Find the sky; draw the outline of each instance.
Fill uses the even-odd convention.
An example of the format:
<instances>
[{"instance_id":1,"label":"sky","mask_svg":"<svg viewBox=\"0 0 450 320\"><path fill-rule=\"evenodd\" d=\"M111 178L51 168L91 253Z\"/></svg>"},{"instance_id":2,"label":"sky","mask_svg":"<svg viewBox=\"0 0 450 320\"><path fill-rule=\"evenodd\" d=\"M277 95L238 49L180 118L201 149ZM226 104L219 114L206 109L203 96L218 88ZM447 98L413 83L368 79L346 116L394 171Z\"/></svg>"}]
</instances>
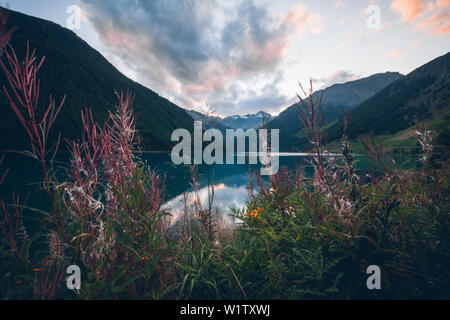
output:
<instances>
[{"instance_id":1,"label":"sky","mask_svg":"<svg viewBox=\"0 0 450 320\"><path fill-rule=\"evenodd\" d=\"M0 5L27 14L52 21L69 28L100 52L117 68L128 77L155 91L181 107L202 111L208 110L218 116L255 113L261 110L275 115L297 101L296 94L300 92L299 82L308 87L311 78L316 89L365 77L376 73L395 71L406 74L437 57L450 52L450 0L313 0L309 1L281 0L113 0L10 0L0 1Z\"/></svg>"}]
</instances>

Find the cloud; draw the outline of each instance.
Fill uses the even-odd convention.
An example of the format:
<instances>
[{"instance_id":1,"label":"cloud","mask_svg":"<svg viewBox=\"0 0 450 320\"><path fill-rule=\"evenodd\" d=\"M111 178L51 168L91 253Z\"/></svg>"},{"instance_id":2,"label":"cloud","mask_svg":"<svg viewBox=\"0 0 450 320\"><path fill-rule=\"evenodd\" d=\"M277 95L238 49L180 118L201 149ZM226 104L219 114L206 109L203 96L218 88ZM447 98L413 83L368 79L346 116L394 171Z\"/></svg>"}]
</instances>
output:
<instances>
[{"instance_id":1,"label":"cloud","mask_svg":"<svg viewBox=\"0 0 450 320\"><path fill-rule=\"evenodd\" d=\"M246 83L242 81L236 81L231 84L224 95L216 99L212 98L213 99L207 102L214 106L214 111L220 114L242 114L255 113L262 110L268 112L273 112L288 105L288 97L280 93L277 84L281 82L283 75L281 71L280 71L273 75L269 75L267 81L261 85L251 87L250 89L246 87ZM254 79L255 83L257 79Z\"/></svg>"},{"instance_id":2,"label":"cloud","mask_svg":"<svg viewBox=\"0 0 450 320\"><path fill-rule=\"evenodd\" d=\"M450 33L450 11L446 11L438 12L426 18L415 26L415 29L418 30L428 31L431 35L442 36L446 35Z\"/></svg>"},{"instance_id":3,"label":"cloud","mask_svg":"<svg viewBox=\"0 0 450 320\"><path fill-rule=\"evenodd\" d=\"M423 15L427 7L427 0L395 0L391 2L391 8L397 13L401 14L401 20L407 23L412 23L416 21L419 17Z\"/></svg>"},{"instance_id":4,"label":"cloud","mask_svg":"<svg viewBox=\"0 0 450 320\"><path fill-rule=\"evenodd\" d=\"M285 23L291 27L301 35L303 35L309 31L314 34L318 34L322 32L325 27L325 21L320 14L314 14L309 11L306 5L300 3L293 6L289 11L285 17Z\"/></svg>"},{"instance_id":5,"label":"cloud","mask_svg":"<svg viewBox=\"0 0 450 320\"><path fill-rule=\"evenodd\" d=\"M291 8L285 16L274 16L267 2L256 2L252 0L241 0L232 2L192 0L156 0L148 1L126 0L107 1L81 0L83 14L93 27L104 47L103 51L114 60L116 66L126 66L120 69L133 74L134 79L184 107L191 108L204 103L214 101L219 105L225 103L230 86L239 80L241 89L245 91L253 85L253 79L268 79L279 71L283 60L291 44L290 37L300 31L303 26L303 18L305 29L301 33L320 33L326 25L320 15L310 12L306 6L298 5ZM259 101L249 93L240 95L231 102L234 106L251 107L258 104L265 105L268 100L263 98ZM283 102L277 91L272 100L274 104ZM248 110L235 110L245 114Z\"/></svg>"},{"instance_id":6,"label":"cloud","mask_svg":"<svg viewBox=\"0 0 450 320\"><path fill-rule=\"evenodd\" d=\"M346 3L342 0L337 0L334 5L334 6L336 9L340 8L345 7Z\"/></svg>"},{"instance_id":7,"label":"cloud","mask_svg":"<svg viewBox=\"0 0 450 320\"><path fill-rule=\"evenodd\" d=\"M320 78L316 78L312 80L314 81L312 82L321 84L321 87L325 88L330 86L334 84L343 83L350 81L356 80L360 78L360 76L350 71L343 70L339 69L334 70L330 75Z\"/></svg>"},{"instance_id":8,"label":"cloud","mask_svg":"<svg viewBox=\"0 0 450 320\"><path fill-rule=\"evenodd\" d=\"M403 53L402 51L398 49L394 49L394 50L389 51L387 54L388 57L393 58L397 58L404 54Z\"/></svg>"},{"instance_id":9,"label":"cloud","mask_svg":"<svg viewBox=\"0 0 450 320\"><path fill-rule=\"evenodd\" d=\"M414 30L427 31L429 34L437 36L443 36L450 33L450 0L439 0L435 1L419 0L394 0L391 4L391 8L402 16L401 20L406 23L411 24L415 24L413 28Z\"/></svg>"}]
</instances>

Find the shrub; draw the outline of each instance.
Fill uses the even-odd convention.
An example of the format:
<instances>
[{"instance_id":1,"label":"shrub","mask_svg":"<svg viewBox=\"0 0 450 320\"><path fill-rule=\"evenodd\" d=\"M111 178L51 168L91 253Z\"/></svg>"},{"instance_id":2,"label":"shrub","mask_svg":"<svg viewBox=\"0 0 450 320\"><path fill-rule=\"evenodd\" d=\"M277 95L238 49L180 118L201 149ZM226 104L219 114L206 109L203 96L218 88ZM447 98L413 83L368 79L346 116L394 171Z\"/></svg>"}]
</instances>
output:
<instances>
[{"instance_id":1,"label":"shrub","mask_svg":"<svg viewBox=\"0 0 450 320\"><path fill-rule=\"evenodd\" d=\"M434 151L432 135L425 127L417 132L423 155L420 168L400 169L380 143L369 137L360 137L374 165L371 174L357 175L345 129L341 155L331 154L323 145L321 99L314 101L312 84L304 99L300 97L299 113L305 129L304 136L311 144L309 163L313 169L312 176L283 168L267 182L259 175L250 174L249 197L245 210L235 210L234 215L241 222L232 230L222 230L219 213L212 213L213 187L208 186L208 204L204 208L198 197L199 186L194 166L192 172L194 192L193 213L186 211L178 222L180 228L169 228L169 213L163 208L164 178L156 174L138 156L132 94L118 93L116 107L102 126L95 123L90 110L82 110L83 133L79 141L68 141L71 157L63 179L58 178L52 161L59 146L49 147L46 141L64 101L58 106L53 102L42 112L39 108L39 81L36 74L42 65L28 49L25 62L19 62L11 47L6 53L8 64L1 65L9 80L10 88L4 90L30 141L30 150L23 152L39 161L44 174L43 186L51 203L51 209L28 208L14 192L10 201L0 199L0 228L0 294L1 298L162 299L333 299L390 298L449 298L448 288L450 283L449 234L448 164L435 165L432 155ZM75 292L66 290L64 280L66 267L73 264L80 266L84 276L81 289ZM368 291L366 285L366 267L374 264L381 267L383 290ZM26 232L23 221L25 209L34 213L31 219L39 226L34 232ZM6 169L0 175L0 184L8 173ZM258 186L258 194L253 191L254 177ZM258 209L258 215L244 214Z\"/></svg>"}]
</instances>

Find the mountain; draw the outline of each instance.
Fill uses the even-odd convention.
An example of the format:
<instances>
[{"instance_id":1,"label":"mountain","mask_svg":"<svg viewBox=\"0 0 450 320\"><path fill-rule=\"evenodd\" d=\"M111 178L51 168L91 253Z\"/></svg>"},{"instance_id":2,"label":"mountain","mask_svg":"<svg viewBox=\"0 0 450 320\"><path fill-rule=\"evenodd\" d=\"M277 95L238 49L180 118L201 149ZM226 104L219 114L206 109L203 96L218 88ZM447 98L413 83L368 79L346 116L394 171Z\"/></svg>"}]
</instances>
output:
<instances>
[{"instance_id":1,"label":"mountain","mask_svg":"<svg viewBox=\"0 0 450 320\"><path fill-rule=\"evenodd\" d=\"M264 120L266 124L272 119L273 119L271 115L262 111L255 114L239 115L234 115L223 118L212 116L207 115L193 110L185 110L195 121L203 121L203 125L207 128L213 127L225 132L226 129L241 129L246 130L250 128L255 129L262 127Z\"/></svg>"},{"instance_id":2,"label":"mountain","mask_svg":"<svg viewBox=\"0 0 450 320\"><path fill-rule=\"evenodd\" d=\"M434 118L450 107L450 52L416 69L407 75L395 81L375 95L357 106L349 114L350 118L348 132L349 138L354 138L361 134L368 133L372 131L377 135L384 134L391 134L410 127L423 120ZM342 136L343 124L342 118L337 123L330 127L327 133L329 141L338 139Z\"/></svg>"},{"instance_id":3,"label":"mountain","mask_svg":"<svg viewBox=\"0 0 450 320\"><path fill-rule=\"evenodd\" d=\"M202 121L203 126L207 129L211 128L215 128L219 130L223 133L225 133L225 130L229 128L221 123L221 118L219 117L211 116L192 110L186 110L187 113L191 116L194 121Z\"/></svg>"},{"instance_id":4,"label":"mountain","mask_svg":"<svg viewBox=\"0 0 450 320\"><path fill-rule=\"evenodd\" d=\"M314 101L323 93L322 105L326 122L329 125L338 119L348 111L355 107L389 85L396 80L403 77L400 73L394 72L387 72L385 73L375 74L365 78L340 84L336 84L322 90L317 91L313 95ZM296 151L303 150L308 147L307 142L302 133L302 125L298 113L298 104L294 104L285 110L269 123L269 129L280 129L280 151Z\"/></svg>"},{"instance_id":5,"label":"mountain","mask_svg":"<svg viewBox=\"0 0 450 320\"><path fill-rule=\"evenodd\" d=\"M262 127L264 118L267 124L272 118L271 115L262 111L255 114L248 114L243 116L235 115L229 116L220 120L222 124L228 127L236 129L243 129L245 130L250 128L255 129Z\"/></svg>"},{"instance_id":6,"label":"mountain","mask_svg":"<svg viewBox=\"0 0 450 320\"><path fill-rule=\"evenodd\" d=\"M73 32L54 23L1 8L9 16L8 27L17 27L12 36L11 44L20 60L25 56L27 40L29 40L30 48L36 48L37 57L45 57L44 63L38 74L41 83L39 104L43 106L47 106L51 92L57 103L67 94L67 99L53 129L55 135L60 132L64 138L77 138L81 136L81 121L80 110L86 107L92 108L94 118L100 122L107 118L108 111L112 109L115 102L114 90L120 91L129 89L135 96L135 106L137 126L146 150L170 150L172 143L170 137L172 131L178 128L185 128L189 130L193 128L192 118L181 108L149 89L129 79L121 73L98 52L91 47ZM0 149L24 149L27 145L26 136L2 89L0 95L0 108L1 112L0 125ZM4 74L0 71L0 88L7 84Z\"/></svg>"}]
</instances>

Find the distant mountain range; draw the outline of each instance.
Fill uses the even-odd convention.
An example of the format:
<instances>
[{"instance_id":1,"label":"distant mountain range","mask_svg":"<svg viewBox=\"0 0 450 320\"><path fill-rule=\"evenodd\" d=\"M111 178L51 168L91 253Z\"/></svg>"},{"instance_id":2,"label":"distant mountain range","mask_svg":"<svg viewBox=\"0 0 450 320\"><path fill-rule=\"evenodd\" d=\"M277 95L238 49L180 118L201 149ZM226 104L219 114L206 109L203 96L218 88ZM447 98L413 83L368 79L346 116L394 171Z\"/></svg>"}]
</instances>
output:
<instances>
[{"instance_id":1,"label":"distant mountain range","mask_svg":"<svg viewBox=\"0 0 450 320\"><path fill-rule=\"evenodd\" d=\"M71 139L80 137L82 129L80 111L86 107L91 108L95 119L100 122L104 120L115 102L114 90L123 91L129 89L135 96L135 104L137 115L137 127L146 150L170 150L173 144L170 138L172 131L178 128L193 129L193 120L203 120L205 127L215 127L224 132L227 128L239 129L260 128L265 120L269 129L280 129L280 151L298 151L308 149L308 144L302 133L302 126L297 112L298 105L294 104L275 117L261 111L255 114L229 116L225 118L207 116L198 112L184 110L151 90L129 79L122 74L101 55L73 32L52 22L32 17L2 8L9 17L8 25L17 27L10 42L19 58L23 60L28 40L31 48L36 48L37 57L46 56L44 64L38 75L41 80L40 95L40 105L47 105L50 93L59 102L63 96L67 95L66 102L55 124L52 139L56 140L56 134L61 132L63 137ZM314 98L323 93L322 107L324 108L327 127L326 134L326 141L341 139L344 115L348 113L350 117L348 132L351 138L373 131L376 135L390 134L409 127L423 120L432 119L450 109L450 52L422 66L406 76L396 72L389 72L377 74L361 79L341 84L336 84L315 93ZM0 89L0 150L9 149L22 149L27 147L27 138L4 93ZM0 88L8 85L4 75L0 71Z\"/></svg>"},{"instance_id":2,"label":"distant mountain range","mask_svg":"<svg viewBox=\"0 0 450 320\"><path fill-rule=\"evenodd\" d=\"M137 115L137 127L146 150L170 150L172 143L170 137L173 130L180 128L193 129L192 118L181 108L149 89L129 79L121 73L98 52L92 48L73 32L54 23L1 8L9 16L8 27L17 26L12 36L11 44L19 58L23 60L26 50L27 39L31 49L35 47L37 56L47 58L37 76L41 79L40 98L40 105L47 106L50 92L58 102L67 94L67 99L53 129L55 134L61 132L63 137L70 138L77 138L81 136L81 121L80 110L86 107L92 108L94 118L100 122L104 120L116 101L113 90L122 91L129 89L135 96L135 107ZM1 89L0 98L0 149L24 149L27 145L27 140L25 132L9 104L5 95ZM7 84L4 74L0 71L0 88Z\"/></svg>"},{"instance_id":3,"label":"distant mountain range","mask_svg":"<svg viewBox=\"0 0 450 320\"><path fill-rule=\"evenodd\" d=\"M203 126L205 129L214 128L219 129L222 133L223 131L224 134L226 129L231 128L226 126L220 121L223 120L219 117L211 116L192 110L186 110L187 113L191 116L194 121L201 121L203 122Z\"/></svg>"},{"instance_id":4,"label":"distant mountain range","mask_svg":"<svg viewBox=\"0 0 450 320\"><path fill-rule=\"evenodd\" d=\"M248 129L252 128L253 129L257 129L263 126L263 121L266 121L267 123L272 120L272 116L269 114L262 111L255 114L249 114L242 116L237 115L229 116L223 119L221 119L221 123L229 127L237 129L237 128Z\"/></svg>"},{"instance_id":5,"label":"distant mountain range","mask_svg":"<svg viewBox=\"0 0 450 320\"><path fill-rule=\"evenodd\" d=\"M399 72L385 72L342 84L336 84L322 90L315 92L313 96L315 101L323 93L322 107L324 111L325 121L329 125L336 121L346 113L361 103L374 95L398 79L403 77ZM308 149L308 144L302 133L302 125L298 113L298 104L294 104L282 112L268 124L270 129L280 129L280 151L298 151Z\"/></svg>"},{"instance_id":6,"label":"distant mountain range","mask_svg":"<svg viewBox=\"0 0 450 320\"><path fill-rule=\"evenodd\" d=\"M263 126L263 122L267 123L273 119L271 115L262 111L255 114L239 115L234 115L223 118L213 116L209 116L199 112L191 110L187 110L187 113L195 120L200 120L204 122L204 126L208 128L214 127L222 131L228 128L235 129L241 129L245 130L250 129L257 129Z\"/></svg>"},{"instance_id":7,"label":"distant mountain range","mask_svg":"<svg viewBox=\"0 0 450 320\"><path fill-rule=\"evenodd\" d=\"M349 114L350 119L347 133L351 138L355 138L359 135L372 132L376 135L387 134L392 134L412 126L423 120L432 119L450 109L450 52L418 68L407 75L398 79L379 92L352 109ZM344 121L342 117L334 125L329 128L327 133L329 141L339 139L342 135Z\"/></svg>"}]
</instances>

